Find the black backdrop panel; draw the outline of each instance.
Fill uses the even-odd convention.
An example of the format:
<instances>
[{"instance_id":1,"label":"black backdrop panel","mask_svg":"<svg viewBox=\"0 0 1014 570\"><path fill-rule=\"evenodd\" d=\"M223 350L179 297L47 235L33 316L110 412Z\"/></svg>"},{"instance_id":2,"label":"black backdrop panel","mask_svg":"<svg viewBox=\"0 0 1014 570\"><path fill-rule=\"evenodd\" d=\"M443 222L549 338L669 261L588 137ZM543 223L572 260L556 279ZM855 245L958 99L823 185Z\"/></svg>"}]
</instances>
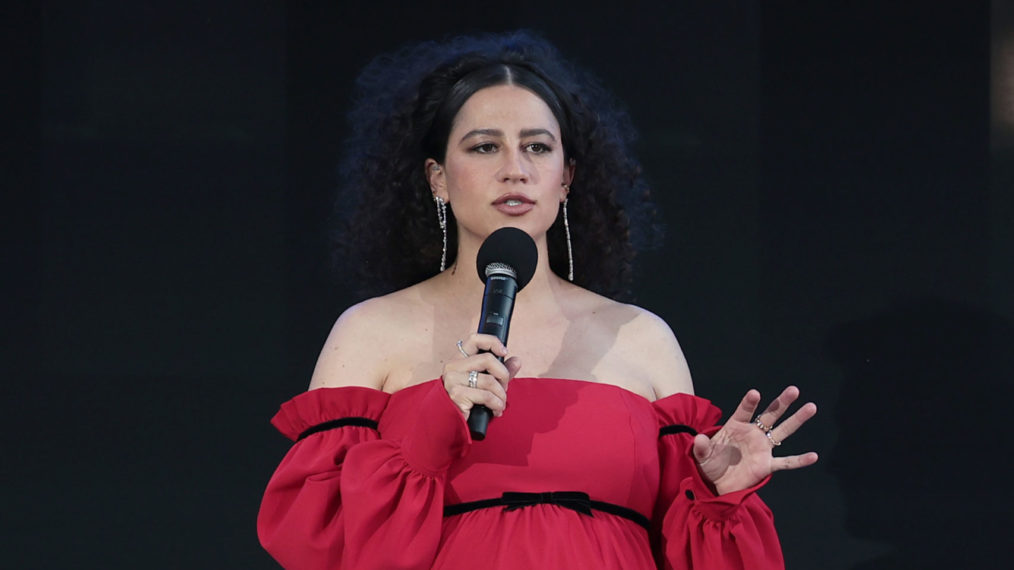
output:
<instances>
[{"instance_id":1,"label":"black backdrop panel","mask_svg":"<svg viewBox=\"0 0 1014 570\"><path fill-rule=\"evenodd\" d=\"M354 76L371 57L414 41L461 33L529 27L544 33L574 60L595 72L626 103L641 134L637 147L667 226L664 247L642 255L636 288L639 303L667 319L690 360L698 392L729 412L749 386L770 395L791 382L821 406L817 419L778 451L818 450L822 462L803 472L777 474L761 494L775 512L789 568L948 568L981 564L1011 527L998 462L1011 443L1000 424L1014 355L1009 136L990 120L990 47L1011 36L1009 13L981 2L886 7L880 2L792 5L773 2L709 3L667 2L636 8L567 2L535 7L377 2L370 4L265 2L43 3L15 9L5 28L14 63L5 101L14 112L4 155L5 203L15 219L4 228L12 262L2 364L5 388L4 567L274 568L276 564L257 546L254 525L260 492L288 444L266 423L281 402L306 388L317 352L333 321L356 297L334 283L326 236L344 115Z\"/></svg>"}]
</instances>

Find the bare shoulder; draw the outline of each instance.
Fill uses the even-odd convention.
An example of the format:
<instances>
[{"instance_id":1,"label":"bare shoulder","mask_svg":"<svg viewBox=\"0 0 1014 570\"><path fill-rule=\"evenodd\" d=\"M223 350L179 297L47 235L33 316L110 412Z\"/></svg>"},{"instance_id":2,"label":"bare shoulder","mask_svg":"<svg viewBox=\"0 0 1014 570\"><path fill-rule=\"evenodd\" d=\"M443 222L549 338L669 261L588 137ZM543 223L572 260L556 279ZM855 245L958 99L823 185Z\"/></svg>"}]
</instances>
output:
<instances>
[{"instance_id":1,"label":"bare shoulder","mask_svg":"<svg viewBox=\"0 0 1014 570\"><path fill-rule=\"evenodd\" d=\"M333 326L320 352L311 380L309 388L359 386L381 389L387 376L386 360L389 355L385 352L397 339L399 328L404 335L406 330L398 325L413 313L412 290L406 289L387 295L366 300L351 307L342 313Z\"/></svg>"},{"instance_id":2,"label":"bare shoulder","mask_svg":"<svg viewBox=\"0 0 1014 570\"><path fill-rule=\"evenodd\" d=\"M650 311L635 305L606 300L596 312L608 327L616 331L615 345L610 352L622 361L626 367L649 382L657 399L677 393L694 394L693 385L688 365L675 335L669 325L661 318Z\"/></svg>"}]
</instances>

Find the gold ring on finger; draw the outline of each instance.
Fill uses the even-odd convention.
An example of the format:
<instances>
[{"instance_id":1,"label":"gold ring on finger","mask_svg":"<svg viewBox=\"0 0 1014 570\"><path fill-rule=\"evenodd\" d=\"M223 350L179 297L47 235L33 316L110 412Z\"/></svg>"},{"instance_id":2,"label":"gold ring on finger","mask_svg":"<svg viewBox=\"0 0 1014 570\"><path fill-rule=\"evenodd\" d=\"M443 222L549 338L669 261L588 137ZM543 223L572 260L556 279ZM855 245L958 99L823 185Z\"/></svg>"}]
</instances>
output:
<instances>
[{"instance_id":1,"label":"gold ring on finger","mask_svg":"<svg viewBox=\"0 0 1014 570\"><path fill-rule=\"evenodd\" d=\"M772 427L766 426L761 420L759 415L754 422L757 427L763 431L767 433L768 433L774 428Z\"/></svg>"},{"instance_id":2,"label":"gold ring on finger","mask_svg":"<svg viewBox=\"0 0 1014 570\"><path fill-rule=\"evenodd\" d=\"M765 434L769 440L773 447L775 447L780 446L782 442L776 439L773 435L771 430L767 430Z\"/></svg>"}]
</instances>

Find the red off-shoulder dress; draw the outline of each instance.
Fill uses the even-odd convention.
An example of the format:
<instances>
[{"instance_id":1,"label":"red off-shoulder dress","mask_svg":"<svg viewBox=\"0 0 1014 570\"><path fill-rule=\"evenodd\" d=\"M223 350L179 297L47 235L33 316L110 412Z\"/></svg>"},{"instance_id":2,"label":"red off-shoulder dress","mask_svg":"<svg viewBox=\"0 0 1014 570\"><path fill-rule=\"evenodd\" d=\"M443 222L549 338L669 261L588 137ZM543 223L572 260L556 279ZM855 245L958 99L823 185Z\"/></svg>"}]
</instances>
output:
<instances>
[{"instance_id":1,"label":"red off-shoulder dress","mask_svg":"<svg viewBox=\"0 0 1014 570\"><path fill-rule=\"evenodd\" d=\"M296 442L268 483L257 523L261 544L288 569L566 569L679 569L716 570L784 568L771 513L751 489L719 496L702 480L690 450L694 433L713 433L721 412L704 399L682 393L653 402L617 386L577 380L517 377L510 383L506 412L491 422L485 441L471 441L463 417L437 379L390 394L368 388L324 388L306 392L285 403L271 423Z\"/></svg>"}]
</instances>

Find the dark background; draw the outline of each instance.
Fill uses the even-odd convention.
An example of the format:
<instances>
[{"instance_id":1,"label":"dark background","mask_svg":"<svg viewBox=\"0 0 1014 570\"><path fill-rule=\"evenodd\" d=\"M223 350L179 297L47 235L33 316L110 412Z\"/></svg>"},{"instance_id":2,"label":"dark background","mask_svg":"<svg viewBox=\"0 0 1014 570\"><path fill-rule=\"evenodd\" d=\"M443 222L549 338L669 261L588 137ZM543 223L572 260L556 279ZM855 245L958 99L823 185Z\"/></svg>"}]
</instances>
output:
<instances>
[{"instance_id":1,"label":"dark background","mask_svg":"<svg viewBox=\"0 0 1014 570\"><path fill-rule=\"evenodd\" d=\"M261 491L288 444L267 422L280 403L306 388L320 345L337 315L355 299L332 275L325 235L351 82L369 58L411 42L467 32L533 27L598 76L626 103L642 136L637 148L662 208L667 234L665 248L642 255L637 302L665 318L679 335L699 392L729 412L748 386L770 395L794 382L822 411L779 452L820 451L821 463L803 472L779 473L761 493L775 513L789 568L943 568L989 566L1013 530L1006 466L1014 341L1014 231L1014 37L1010 2L753 2L663 2L602 7L586 2L516 4L241 2L36 2L5 8L4 268L2 524L3 567L271 568L276 566L257 544L254 524Z\"/></svg>"}]
</instances>

